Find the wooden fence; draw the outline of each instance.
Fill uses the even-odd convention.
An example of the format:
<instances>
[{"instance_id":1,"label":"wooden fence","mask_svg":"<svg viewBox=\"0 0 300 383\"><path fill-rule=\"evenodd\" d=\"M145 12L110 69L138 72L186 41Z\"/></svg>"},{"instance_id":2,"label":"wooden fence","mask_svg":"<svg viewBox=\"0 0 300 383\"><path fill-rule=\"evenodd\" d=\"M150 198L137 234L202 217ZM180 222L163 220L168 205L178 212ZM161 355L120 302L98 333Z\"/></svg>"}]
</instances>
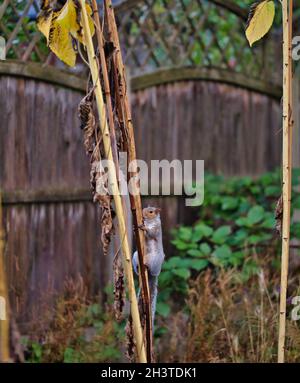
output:
<instances>
[{"instance_id":1,"label":"wooden fence","mask_svg":"<svg viewBox=\"0 0 300 383\"><path fill-rule=\"evenodd\" d=\"M80 91L34 79L1 74L0 79L0 114L2 118L0 136L0 183L4 193L4 210L7 248L7 262L12 306L19 322L27 322L35 312L40 312L49 299L53 299L53 291L62 291L65 278L82 275L90 293L94 294L107 283L110 277L111 259L102 257L99 236L99 218L96 207L92 204L89 188L89 162L84 152L77 114L77 106L82 96ZM132 101L138 156L148 162L152 159L170 159L204 159L206 170L227 174L257 174L280 165L280 105L277 99L252 91L216 82L185 81L157 86L133 92ZM169 241L169 230L178 224L190 222L197 210L184 208L184 198L171 197L145 198L144 204L151 203L162 206L166 249L170 250Z\"/></svg>"},{"instance_id":2,"label":"wooden fence","mask_svg":"<svg viewBox=\"0 0 300 383\"><path fill-rule=\"evenodd\" d=\"M18 77L0 76L0 109L2 117L0 149L0 183L4 193L4 210L7 251L7 267L10 284L11 304L19 322L27 321L32 315L32 311L40 312L49 299L53 299L51 291L61 291L66 277L76 277L78 273L82 274L91 294L98 291L99 286L107 283L109 274L105 268L106 262L101 263L101 253L99 244L97 212L86 192L89 186L89 164L82 147L82 138L77 117L77 105L82 95L78 92L37 81Z\"/></svg>"},{"instance_id":3,"label":"wooden fence","mask_svg":"<svg viewBox=\"0 0 300 383\"><path fill-rule=\"evenodd\" d=\"M229 175L240 175L249 174L256 175L280 165L280 129L281 125L280 116L280 106L278 100L255 92L215 82L195 81L183 81L150 88L135 92L132 97L132 102L136 128L137 149L140 158L146 160L149 164L151 159L205 160L205 169L212 172Z\"/></svg>"},{"instance_id":4,"label":"wooden fence","mask_svg":"<svg viewBox=\"0 0 300 383\"><path fill-rule=\"evenodd\" d=\"M19 14L12 0L5 0L0 7L0 28L8 42L8 60L0 63L0 187L3 192L7 267L12 310L18 322L23 327L53 302L54 295L63 292L65 279L83 277L90 295L95 295L109 282L111 274L111 257L103 257L100 244L98 211L91 201L89 186L89 162L84 152L77 114L77 107L87 85L79 64L75 72L64 72L47 49L31 21L26 20L31 5L37 8L37 1L24 2L19 23L11 24L10 15L17 18ZM183 9L186 2L175 0L171 2L162 0L151 1L129 0L118 6L121 39L127 66L131 77L131 98L138 156L148 162L152 159L205 160L205 170L230 175L256 175L279 166L281 159L281 88L265 77L268 60L269 45L264 44L252 53L243 39L238 38L218 47L218 39L202 41L193 31L200 28L205 36L217 30L218 21L231 17L236 22L231 38L241 35L246 12L231 1L193 1L187 9ZM172 252L169 232L174 226L194 221L198 209L186 208L183 197L167 196L163 197L145 197L143 203L159 205L162 209L165 249L168 257ZM201 26L197 15L191 18L196 3L203 14ZM182 18L176 19L170 8L170 3ZM217 66L212 65L211 46L217 47L213 61ZM193 56L192 51L202 52L201 56ZM228 52L237 59L230 61Z\"/></svg>"}]
</instances>

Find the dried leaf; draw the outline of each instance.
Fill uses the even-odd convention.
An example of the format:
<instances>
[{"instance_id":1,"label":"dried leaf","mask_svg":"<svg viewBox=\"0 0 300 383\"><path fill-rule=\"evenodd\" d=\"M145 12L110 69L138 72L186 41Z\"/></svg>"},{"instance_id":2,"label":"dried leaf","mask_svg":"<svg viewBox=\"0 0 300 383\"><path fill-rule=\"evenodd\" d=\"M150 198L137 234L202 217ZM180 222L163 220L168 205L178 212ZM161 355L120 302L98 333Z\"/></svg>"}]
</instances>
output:
<instances>
[{"instance_id":1,"label":"dried leaf","mask_svg":"<svg viewBox=\"0 0 300 383\"><path fill-rule=\"evenodd\" d=\"M119 255L117 254L114 258L113 266L114 288L114 308L115 316L117 321L121 321L123 318L123 311L125 304L125 299L126 295L125 292L125 288L124 271L121 259Z\"/></svg>"},{"instance_id":2,"label":"dried leaf","mask_svg":"<svg viewBox=\"0 0 300 383\"><path fill-rule=\"evenodd\" d=\"M102 165L101 158L101 149L98 134L98 130L96 126L96 122L93 110L93 105L92 101L93 97L93 88L81 101L78 108L78 113L81 123L81 127L84 132L84 143L87 154L91 154L91 162L90 181L92 190L94 195L93 200L99 204L101 209L101 240L103 247L104 256L108 254L109 246L113 232L113 212L111 208L111 198L108 187L108 176Z\"/></svg>"},{"instance_id":3,"label":"dried leaf","mask_svg":"<svg viewBox=\"0 0 300 383\"><path fill-rule=\"evenodd\" d=\"M129 360L131 363L135 362L136 345L133 330L133 324L132 317L133 316L129 315L128 321L125 329L127 342L126 346L126 356Z\"/></svg>"},{"instance_id":4,"label":"dried leaf","mask_svg":"<svg viewBox=\"0 0 300 383\"><path fill-rule=\"evenodd\" d=\"M78 113L81 123L81 127L84 132L84 144L87 154L91 154L91 162L90 181L93 194L93 200L99 204L101 209L101 240L103 247L104 256L108 254L109 246L113 232L113 212L111 208L111 198L108 187L108 176L102 165L101 158L101 149L98 134L98 129L96 126L96 122L93 110L93 105L92 101L93 97L93 90L91 90L81 101L78 108Z\"/></svg>"},{"instance_id":5,"label":"dried leaf","mask_svg":"<svg viewBox=\"0 0 300 383\"><path fill-rule=\"evenodd\" d=\"M273 23L275 15L275 5L273 0L262 0L252 5L250 11L248 20L246 28L246 36L249 42L250 46L251 46L257 41L261 39L270 29Z\"/></svg>"},{"instance_id":6,"label":"dried leaf","mask_svg":"<svg viewBox=\"0 0 300 383\"><path fill-rule=\"evenodd\" d=\"M92 153L94 149L94 139L95 135L96 121L93 110L92 98L91 94L89 94L83 98L80 103L78 108L79 116L81 123L81 128L84 132L84 145L87 153Z\"/></svg>"},{"instance_id":7,"label":"dried leaf","mask_svg":"<svg viewBox=\"0 0 300 383\"><path fill-rule=\"evenodd\" d=\"M103 251L104 255L108 254L109 245L111 240L111 236L113 232L113 220L111 206L111 196L109 195L108 184L108 177L102 166L101 160L96 160L92 162L91 169L90 180L93 192L94 192L94 202L98 202L101 208L101 240L103 247Z\"/></svg>"}]
</instances>

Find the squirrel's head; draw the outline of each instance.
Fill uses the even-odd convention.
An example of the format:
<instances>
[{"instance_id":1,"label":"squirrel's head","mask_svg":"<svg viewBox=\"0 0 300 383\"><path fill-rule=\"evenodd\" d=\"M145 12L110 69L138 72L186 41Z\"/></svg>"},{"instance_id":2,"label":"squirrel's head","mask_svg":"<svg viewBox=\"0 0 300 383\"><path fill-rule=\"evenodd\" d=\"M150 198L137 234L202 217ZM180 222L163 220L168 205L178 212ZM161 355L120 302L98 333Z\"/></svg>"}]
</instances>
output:
<instances>
[{"instance_id":1,"label":"squirrel's head","mask_svg":"<svg viewBox=\"0 0 300 383\"><path fill-rule=\"evenodd\" d=\"M160 213L161 209L159 208L152 207L148 207L143 209L143 216L144 220L148 221L153 220L160 217Z\"/></svg>"}]
</instances>

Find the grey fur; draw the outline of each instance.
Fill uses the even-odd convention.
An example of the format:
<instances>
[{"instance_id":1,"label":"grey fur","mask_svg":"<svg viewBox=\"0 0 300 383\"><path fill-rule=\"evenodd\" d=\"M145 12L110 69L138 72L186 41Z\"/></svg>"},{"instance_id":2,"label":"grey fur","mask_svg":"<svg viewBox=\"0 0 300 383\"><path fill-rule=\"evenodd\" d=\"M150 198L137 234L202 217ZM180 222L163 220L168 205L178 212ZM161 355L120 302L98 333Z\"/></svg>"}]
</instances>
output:
<instances>
[{"instance_id":1,"label":"grey fur","mask_svg":"<svg viewBox=\"0 0 300 383\"><path fill-rule=\"evenodd\" d=\"M158 279L165 256L163 248L162 237L162 231L160 215L158 213L155 218L149 219L144 217L145 235L145 262L148 269L149 281L149 287L151 299L152 322L152 326L154 326L154 321L156 309L157 296L158 290L157 288L158 284ZM133 267L136 274L138 274L138 254L136 250L133 255ZM154 209L153 207L148 209Z\"/></svg>"}]
</instances>

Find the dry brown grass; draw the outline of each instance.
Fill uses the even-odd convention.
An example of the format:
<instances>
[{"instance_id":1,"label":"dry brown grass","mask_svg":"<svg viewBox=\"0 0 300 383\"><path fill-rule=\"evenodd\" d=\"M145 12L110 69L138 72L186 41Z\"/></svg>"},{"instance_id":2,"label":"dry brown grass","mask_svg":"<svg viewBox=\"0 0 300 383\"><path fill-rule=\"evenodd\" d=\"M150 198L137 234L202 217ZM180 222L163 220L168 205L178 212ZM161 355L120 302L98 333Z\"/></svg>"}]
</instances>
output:
<instances>
[{"instance_id":1,"label":"dry brown grass","mask_svg":"<svg viewBox=\"0 0 300 383\"><path fill-rule=\"evenodd\" d=\"M172 313L165 319L158 318L158 323L167 328L167 332L160 338L156 339L156 354L158 362L207 362L211 363L266 362L277 362L278 305L279 297L279 273L270 258L260 261L259 271L247 281L241 281L238 270L220 271L209 269L199 275L195 280L191 282L185 308L179 312ZM115 322L110 302L100 315L92 316L88 313L92 303L88 298L81 279L76 282L68 281L65 287L65 294L59 298L53 310L37 321L31 333L31 341L41 346L41 355L36 362L61 362L65 361L86 362L108 362L124 360L124 328ZM298 272L290 275L288 299L287 344L286 362L300 362L300 323L291 320L290 312L294 307L291 303L291 298L300 295ZM97 330L96 326L99 321L101 325ZM66 349L70 353L66 359Z\"/></svg>"},{"instance_id":2,"label":"dry brown grass","mask_svg":"<svg viewBox=\"0 0 300 383\"><path fill-rule=\"evenodd\" d=\"M202 274L191 284L187 302L188 314L177 313L172 320L168 320L168 334L159 341L160 361L233 363L246 362L276 362L277 356L278 308L279 292L279 274L273 267L270 261L264 260L258 273L244 284L238 280L236 270L222 271L215 275L213 270L208 270ZM292 321L289 314L287 325L287 362L300 362L300 328L299 323ZM299 280L296 276L290 280L289 298L299 295ZM294 307L289 300L289 312Z\"/></svg>"},{"instance_id":3,"label":"dry brown grass","mask_svg":"<svg viewBox=\"0 0 300 383\"><path fill-rule=\"evenodd\" d=\"M90 301L87 297L87 292L85 287L81 278L78 278L76 282L69 280L65 282L65 293L57 299L56 303L53 309L45 312L44 316L34 323L31 330L28 348L28 360L36 362L101 362L120 361L122 354L120 350L123 343L121 332L122 331L114 319L112 305L107 305L102 311L97 301Z\"/></svg>"}]
</instances>

